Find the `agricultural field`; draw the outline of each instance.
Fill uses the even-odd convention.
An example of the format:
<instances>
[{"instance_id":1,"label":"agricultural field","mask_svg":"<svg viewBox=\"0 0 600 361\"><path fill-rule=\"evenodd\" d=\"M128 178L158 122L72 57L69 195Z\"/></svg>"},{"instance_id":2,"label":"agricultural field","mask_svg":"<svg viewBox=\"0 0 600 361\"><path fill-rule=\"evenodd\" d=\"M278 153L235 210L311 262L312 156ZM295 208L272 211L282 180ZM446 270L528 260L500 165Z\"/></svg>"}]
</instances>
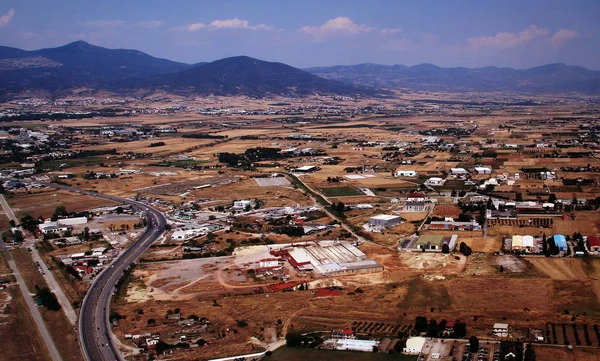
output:
<instances>
[{"instance_id":1,"label":"agricultural field","mask_svg":"<svg viewBox=\"0 0 600 361\"><path fill-rule=\"evenodd\" d=\"M463 242L468 246L475 252L491 253L499 251L501 247L502 239L499 237L459 237L458 243Z\"/></svg>"},{"instance_id":2,"label":"agricultural field","mask_svg":"<svg viewBox=\"0 0 600 361\"><path fill-rule=\"evenodd\" d=\"M322 193L326 196L329 197L353 196L363 195L363 193L356 189L352 187L348 186L343 186L339 187L331 187L321 188Z\"/></svg>"},{"instance_id":3,"label":"agricultural field","mask_svg":"<svg viewBox=\"0 0 600 361\"><path fill-rule=\"evenodd\" d=\"M586 348L577 348L573 351L567 350L566 348L562 348L543 346L536 345L535 348L537 360L542 361L600 361L600 354L598 350Z\"/></svg>"},{"instance_id":4,"label":"agricultural field","mask_svg":"<svg viewBox=\"0 0 600 361\"><path fill-rule=\"evenodd\" d=\"M566 258L531 257L526 260L531 263L540 271L552 279L565 281L570 280L575 281L588 279L589 276L584 267L582 259Z\"/></svg>"}]
</instances>

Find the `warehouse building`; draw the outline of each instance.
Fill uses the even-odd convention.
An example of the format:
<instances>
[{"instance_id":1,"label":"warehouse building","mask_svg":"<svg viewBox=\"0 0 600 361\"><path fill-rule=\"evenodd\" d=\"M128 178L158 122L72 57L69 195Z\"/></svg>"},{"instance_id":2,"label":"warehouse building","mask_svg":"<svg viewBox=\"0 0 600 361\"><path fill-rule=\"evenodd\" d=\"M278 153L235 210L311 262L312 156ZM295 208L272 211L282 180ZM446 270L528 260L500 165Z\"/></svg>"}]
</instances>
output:
<instances>
[{"instance_id":1,"label":"warehouse building","mask_svg":"<svg viewBox=\"0 0 600 361\"><path fill-rule=\"evenodd\" d=\"M437 250L441 251L441 249L444 244L448 244L450 250L454 249L459 236L455 235L448 236L437 234L424 234L419 237L416 243L416 248L420 250Z\"/></svg>"},{"instance_id":2,"label":"warehouse building","mask_svg":"<svg viewBox=\"0 0 600 361\"><path fill-rule=\"evenodd\" d=\"M534 240L533 236L528 235L524 236L518 235L514 235L512 238L511 248L514 249L520 250L525 249L530 249L534 247Z\"/></svg>"},{"instance_id":3,"label":"warehouse building","mask_svg":"<svg viewBox=\"0 0 600 361\"><path fill-rule=\"evenodd\" d=\"M402 223L402 219L400 216L380 214L369 218L368 224L371 229L375 231L381 230L387 228L389 228Z\"/></svg>"},{"instance_id":4,"label":"warehouse building","mask_svg":"<svg viewBox=\"0 0 600 361\"><path fill-rule=\"evenodd\" d=\"M312 271L316 274L331 276L367 273L383 271L383 266L375 260L367 259L365 254L357 248L346 241L321 241L302 246L288 247L276 250L272 250L271 254L277 257L281 257L288 260L292 266L301 271Z\"/></svg>"},{"instance_id":5,"label":"warehouse building","mask_svg":"<svg viewBox=\"0 0 600 361\"><path fill-rule=\"evenodd\" d=\"M426 340L424 337L411 337L407 339L405 348L403 349L403 353L406 354L414 355L421 354L422 351Z\"/></svg>"},{"instance_id":6,"label":"warehouse building","mask_svg":"<svg viewBox=\"0 0 600 361\"><path fill-rule=\"evenodd\" d=\"M567 244L565 236L560 234L556 234L558 235L554 235L553 238L555 244L558 248L560 252L566 252L567 250Z\"/></svg>"}]
</instances>

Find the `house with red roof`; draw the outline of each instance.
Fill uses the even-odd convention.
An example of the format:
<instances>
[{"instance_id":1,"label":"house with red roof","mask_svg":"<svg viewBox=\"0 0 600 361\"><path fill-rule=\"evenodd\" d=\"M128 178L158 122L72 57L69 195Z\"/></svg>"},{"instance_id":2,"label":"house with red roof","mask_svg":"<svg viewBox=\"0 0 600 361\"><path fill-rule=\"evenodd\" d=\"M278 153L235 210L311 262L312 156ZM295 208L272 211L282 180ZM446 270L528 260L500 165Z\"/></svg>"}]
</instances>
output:
<instances>
[{"instance_id":1,"label":"house with red roof","mask_svg":"<svg viewBox=\"0 0 600 361\"><path fill-rule=\"evenodd\" d=\"M589 251L594 252L600 252L600 237L598 236L588 236L587 239L587 243Z\"/></svg>"},{"instance_id":2,"label":"house with red roof","mask_svg":"<svg viewBox=\"0 0 600 361\"><path fill-rule=\"evenodd\" d=\"M335 339L351 339L355 338L353 329L344 328L340 328L342 329L336 329L332 330L332 338Z\"/></svg>"},{"instance_id":3,"label":"house with red roof","mask_svg":"<svg viewBox=\"0 0 600 361\"><path fill-rule=\"evenodd\" d=\"M426 200L426 196L424 193L418 192L412 192L414 193L409 193L407 196L407 202L423 202Z\"/></svg>"}]
</instances>

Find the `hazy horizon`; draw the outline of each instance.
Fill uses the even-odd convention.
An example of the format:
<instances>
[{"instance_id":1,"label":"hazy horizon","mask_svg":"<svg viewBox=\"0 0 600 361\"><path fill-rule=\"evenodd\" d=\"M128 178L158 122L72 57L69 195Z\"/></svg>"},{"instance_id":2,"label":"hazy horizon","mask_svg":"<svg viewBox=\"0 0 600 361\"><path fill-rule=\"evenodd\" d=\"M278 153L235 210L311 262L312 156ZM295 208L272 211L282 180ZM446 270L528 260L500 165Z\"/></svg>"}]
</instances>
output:
<instances>
[{"instance_id":1,"label":"hazy horizon","mask_svg":"<svg viewBox=\"0 0 600 361\"><path fill-rule=\"evenodd\" d=\"M157 0L121 3L114 0L108 0L101 3L72 3L65 0L50 2L38 0L6 0L0 7L0 44L30 50L55 47L79 40L103 47L140 50L153 56L187 63L208 62L227 57L244 55L268 61L282 62L300 68L368 63L388 65L413 65L428 63L443 67L462 67L477 68L492 66L524 69L551 63L563 63L600 71L600 1L580 0L567 3L560 1L498 1L481 3L429 1L406 4L388 0L382 0L366 3L358 0L321 2L311 0L300 3L287 3L274 1L248 2L238 0L223 2L183 2L174 7Z\"/></svg>"}]
</instances>

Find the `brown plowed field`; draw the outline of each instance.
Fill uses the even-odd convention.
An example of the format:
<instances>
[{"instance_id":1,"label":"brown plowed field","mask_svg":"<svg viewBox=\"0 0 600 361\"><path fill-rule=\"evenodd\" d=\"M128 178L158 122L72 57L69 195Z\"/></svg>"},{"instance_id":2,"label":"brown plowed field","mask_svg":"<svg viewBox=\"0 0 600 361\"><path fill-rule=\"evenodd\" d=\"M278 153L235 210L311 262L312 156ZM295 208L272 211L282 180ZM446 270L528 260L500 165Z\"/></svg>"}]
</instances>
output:
<instances>
[{"instance_id":1,"label":"brown plowed field","mask_svg":"<svg viewBox=\"0 0 600 361\"><path fill-rule=\"evenodd\" d=\"M581 259L567 258L543 258L528 258L527 260L532 263L535 267L554 280L579 280L586 279L589 277L583 268Z\"/></svg>"},{"instance_id":2,"label":"brown plowed field","mask_svg":"<svg viewBox=\"0 0 600 361\"><path fill-rule=\"evenodd\" d=\"M564 348L559 347L541 346L536 345L535 348L537 359L539 361L600 361L600 354L598 349L577 349L573 351L568 351Z\"/></svg>"},{"instance_id":3,"label":"brown plowed field","mask_svg":"<svg viewBox=\"0 0 600 361\"><path fill-rule=\"evenodd\" d=\"M494 238L490 237L459 237L457 244L463 242L469 246L474 252L490 253L499 251L501 247L501 239L498 237Z\"/></svg>"}]
</instances>

